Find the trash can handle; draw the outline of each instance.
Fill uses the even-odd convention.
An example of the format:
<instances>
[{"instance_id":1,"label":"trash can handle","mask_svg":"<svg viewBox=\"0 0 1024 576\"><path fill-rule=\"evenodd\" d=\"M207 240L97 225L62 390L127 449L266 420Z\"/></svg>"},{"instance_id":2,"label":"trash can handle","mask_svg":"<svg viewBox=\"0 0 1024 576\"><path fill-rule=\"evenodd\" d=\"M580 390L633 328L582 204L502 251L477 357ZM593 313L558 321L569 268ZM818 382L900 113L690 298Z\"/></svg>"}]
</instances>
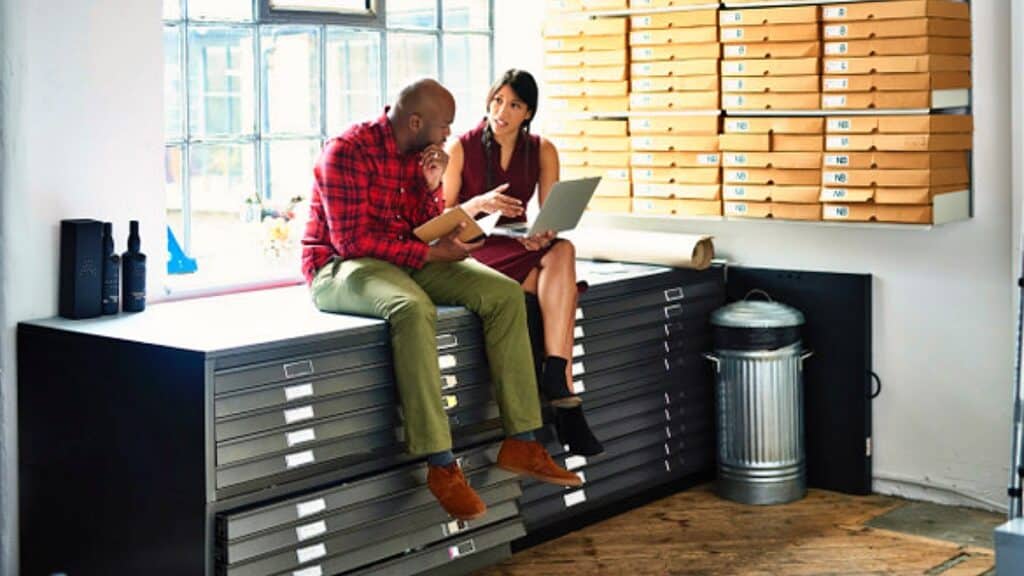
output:
<instances>
[{"instance_id":1,"label":"trash can handle","mask_svg":"<svg viewBox=\"0 0 1024 576\"><path fill-rule=\"evenodd\" d=\"M720 367L721 363L720 358L716 355L710 352L706 352L701 355L705 358L715 364L715 369L716 373L720 373Z\"/></svg>"},{"instance_id":2,"label":"trash can handle","mask_svg":"<svg viewBox=\"0 0 1024 576\"><path fill-rule=\"evenodd\" d=\"M773 298L763 289L756 288L752 289L745 295L744 300L745 301L749 299L751 295L758 294L762 295L770 302L774 302Z\"/></svg>"},{"instance_id":3,"label":"trash can handle","mask_svg":"<svg viewBox=\"0 0 1024 576\"><path fill-rule=\"evenodd\" d=\"M800 365L801 371L803 368L803 364L805 360L814 355L814 351L809 349L801 352L799 359L800 359Z\"/></svg>"}]
</instances>

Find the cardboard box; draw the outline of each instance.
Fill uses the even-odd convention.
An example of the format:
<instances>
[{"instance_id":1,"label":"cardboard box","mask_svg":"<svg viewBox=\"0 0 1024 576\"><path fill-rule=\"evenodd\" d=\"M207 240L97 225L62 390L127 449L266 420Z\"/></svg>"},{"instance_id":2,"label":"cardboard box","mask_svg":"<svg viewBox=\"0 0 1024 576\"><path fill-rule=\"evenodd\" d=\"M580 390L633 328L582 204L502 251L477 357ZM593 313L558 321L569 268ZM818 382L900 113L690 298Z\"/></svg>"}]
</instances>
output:
<instances>
[{"instance_id":1,"label":"cardboard box","mask_svg":"<svg viewBox=\"0 0 1024 576\"><path fill-rule=\"evenodd\" d=\"M717 138L719 131L719 116L715 115L693 116L631 116L628 121L629 133L634 135L655 134L694 134L713 135ZM714 149L717 150L717 144Z\"/></svg>"},{"instance_id":2,"label":"cardboard box","mask_svg":"<svg viewBox=\"0 0 1024 576\"><path fill-rule=\"evenodd\" d=\"M652 76L656 77L675 76L718 75L718 60L711 59L707 60L689 60L645 62L633 63L630 68L634 78L640 76Z\"/></svg>"},{"instance_id":3,"label":"cardboard box","mask_svg":"<svg viewBox=\"0 0 1024 576\"><path fill-rule=\"evenodd\" d=\"M697 10L635 15L630 18L630 26L632 30L680 28L701 27L713 27L718 25L718 11L714 9L707 10Z\"/></svg>"},{"instance_id":4,"label":"cardboard box","mask_svg":"<svg viewBox=\"0 0 1024 576\"><path fill-rule=\"evenodd\" d=\"M625 65L628 60L628 54L626 50L606 50L602 51L566 52L546 52L544 58L544 66L549 68L592 66L606 66Z\"/></svg>"},{"instance_id":5,"label":"cardboard box","mask_svg":"<svg viewBox=\"0 0 1024 576\"><path fill-rule=\"evenodd\" d=\"M619 81L617 82L582 82L560 83L548 83L546 92L548 97L582 97L627 96L629 92L629 83L625 81Z\"/></svg>"},{"instance_id":6,"label":"cardboard box","mask_svg":"<svg viewBox=\"0 0 1024 576\"><path fill-rule=\"evenodd\" d=\"M762 134L770 133L793 134L820 134L824 133L825 119L820 117L729 117L724 119L724 132L729 133L739 133Z\"/></svg>"},{"instance_id":7,"label":"cardboard box","mask_svg":"<svg viewBox=\"0 0 1024 576\"><path fill-rule=\"evenodd\" d=\"M819 71L819 60L815 58L799 58L793 59L721 60L721 76L740 76L744 77L753 76L759 77L768 76L796 76L817 75Z\"/></svg>"},{"instance_id":8,"label":"cardboard box","mask_svg":"<svg viewBox=\"0 0 1024 576\"><path fill-rule=\"evenodd\" d=\"M566 68L546 68L544 71L544 77L549 82L560 82L619 81L627 79L628 68L624 65L618 66L596 67Z\"/></svg>"},{"instance_id":9,"label":"cardboard box","mask_svg":"<svg viewBox=\"0 0 1024 576\"><path fill-rule=\"evenodd\" d=\"M963 2L940 0L906 0L902 1L885 1L858 3L853 3L837 6L823 6L821 17L823 21L881 20L888 19L931 17L936 18L946 18L966 20L970 18L970 6Z\"/></svg>"},{"instance_id":10,"label":"cardboard box","mask_svg":"<svg viewBox=\"0 0 1024 576\"><path fill-rule=\"evenodd\" d=\"M821 205L817 203L791 204L772 202L744 202L726 201L724 205L724 214L728 217L753 218L764 218L794 220L816 221L821 219Z\"/></svg>"},{"instance_id":11,"label":"cardboard box","mask_svg":"<svg viewBox=\"0 0 1024 576\"><path fill-rule=\"evenodd\" d=\"M969 172L965 168L938 168L919 170L821 170L821 182L823 186L832 187L922 187L945 186L966 186L969 182Z\"/></svg>"},{"instance_id":12,"label":"cardboard box","mask_svg":"<svg viewBox=\"0 0 1024 576\"><path fill-rule=\"evenodd\" d=\"M822 169L854 169L919 170L935 168L945 168L958 169L966 171L968 167L968 154L964 151L958 152L867 152L825 153L822 157Z\"/></svg>"},{"instance_id":13,"label":"cardboard box","mask_svg":"<svg viewBox=\"0 0 1024 576\"><path fill-rule=\"evenodd\" d=\"M718 151L719 135L674 135L670 136L652 135L634 136L630 139L633 151L678 151L711 152Z\"/></svg>"},{"instance_id":14,"label":"cardboard box","mask_svg":"<svg viewBox=\"0 0 1024 576\"><path fill-rule=\"evenodd\" d=\"M817 23L804 23L800 24L789 24L758 26L724 27L720 28L720 41L724 44L742 44L758 42L783 42L816 41L820 40L819 28Z\"/></svg>"},{"instance_id":15,"label":"cardboard box","mask_svg":"<svg viewBox=\"0 0 1024 576\"><path fill-rule=\"evenodd\" d=\"M970 71L971 63L971 56L941 55L916 55L912 56L881 56L854 58L838 57L827 57L823 59L823 74L851 75L862 74L891 74L902 73Z\"/></svg>"},{"instance_id":16,"label":"cardboard box","mask_svg":"<svg viewBox=\"0 0 1024 576\"><path fill-rule=\"evenodd\" d=\"M631 212L631 206L632 202L630 198L608 197L595 197L591 198L587 206L586 210L590 212L594 212L620 214L627 214Z\"/></svg>"},{"instance_id":17,"label":"cardboard box","mask_svg":"<svg viewBox=\"0 0 1024 576\"><path fill-rule=\"evenodd\" d=\"M765 94L722 94L722 108L732 110L815 110L820 108L820 93L809 93Z\"/></svg>"},{"instance_id":18,"label":"cardboard box","mask_svg":"<svg viewBox=\"0 0 1024 576\"><path fill-rule=\"evenodd\" d=\"M762 93L815 92L819 90L820 77L816 75L808 75L805 76L742 77L722 77L721 82L722 91L736 93Z\"/></svg>"},{"instance_id":19,"label":"cardboard box","mask_svg":"<svg viewBox=\"0 0 1024 576\"><path fill-rule=\"evenodd\" d=\"M560 169L560 178L564 180L599 177L604 179L618 181L630 181L630 170L626 168L580 167L567 166Z\"/></svg>"},{"instance_id":20,"label":"cardboard box","mask_svg":"<svg viewBox=\"0 0 1024 576\"><path fill-rule=\"evenodd\" d=\"M803 58L818 58L821 54L821 43L816 41L807 41L803 42L768 42L729 44L722 46L722 54L725 59Z\"/></svg>"},{"instance_id":21,"label":"cardboard box","mask_svg":"<svg viewBox=\"0 0 1024 576\"><path fill-rule=\"evenodd\" d=\"M784 186L788 185L797 186L814 186L820 183L822 177L820 169L802 170L779 169L773 168L723 168L722 173L722 179L724 183L733 184L776 185Z\"/></svg>"},{"instance_id":22,"label":"cardboard box","mask_svg":"<svg viewBox=\"0 0 1024 576\"><path fill-rule=\"evenodd\" d=\"M625 18L608 18L584 19L568 17L569 18L549 18L545 20L543 28L543 36L547 38L584 36L589 37L626 34L627 22Z\"/></svg>"},{"instance_id":23,"label":"cardboard box","mask_svg":"<svg viewBox=\"0 0 1024 576\"><path fill-rule=\"evenodd\" d=\"M637 77L631 81L631 88L633 93L658 92L685 92L718 91L719 85L719 75L702 75L700 76L677 76L655 77Z\"/></svg>"},{"instance_id":24,"label":"cardboard box","mask_svg":"<svg viewBox=\"0 0 1024 576\"><path fill-rule=\"evenodd\" d=\"M931 36L969 38L971 34L971 21L941 19L919 18L915 19L871 21L858 21L840 24L830 24L822 27L822 37L826 40L863 39L878 38L901 38Z\"/></svg>"},{"instance_id":25,"label":"cardboard box","mask_svg":"<svg viewBox=\"0 0 1024 576\"><path fill-rule=\"evenodd\" d=\"M699 60L716 59L720 57L721 50L720 44L716 43L692 44L675 44L640 46L630 47L632 62L687 60Z\"/></svg>"},{"instance_id":26,"label":"cardboard box","mask_svg":"<svg viewBox=\"0 0 1024 576\"><path fill-rule=\"evenodd\" d=\"M803 170L820 169L823 165L821 152L725 152L722 156L722 165L731 168L765 168L788 169L799 169Z\"/></svg>"},{"instance_id":27,"label":"cardboard box","mask_svg":"<svg viewBox=\"0 0 1024 576\"><path fill-rule=\"evenodd\" d=\"M598 197L611 198L627 198L631 196L631 182L622 180L602 179L595 190L594 195Z\"/></svg>"},{"instance_id":28,"label":"cardboard box","mask_svg":"<svg viewBox=\"0 0 1024 576\"><path fill-rule=\"evenodd\" d=\"M634 152L631 157L631 167L658 167L665 168L688 167L716 167L722 164L722 156L718 153L684 152Z\"/></svg>"},{"instance_id":29,"label":"cardboard box","mask_svg":"<svg viewBox=\"0 0 1024 576\"><path fill-rule=\"evenodd\" d=\"M771 151L771 134L746 134L726 133L718 136L721 151L754 152L767 152Z\"/></svg>"},{"instance_id":30,"label":"cardboard box","mask_svg":"<svg viewBox=\"0 0 1024 576\"><path fill-rule=\"evenodd\" d=\"M545 52L571 52L594 51L625 51L627 47L627 34L586 37L564 38L548 38L543 41Z\"/></svg>"},{"instance_id":31,"label":"cardboard box","mask_svg":"<svg viewBox=\"0 0 1024 576\"><path fill-rule=\"evenodd\" d=\"M635 9L649 9L664 8L681 7L699 5L705 5L709 4L708 0L630 0L630 8ZM714 2L709 3L714 4Z\"/></svg>"},{"instance_id":32,"label":"cardboard box","mask_svg":"<svg viewBox=\"0 0 1024 576\"><path fill-rule=\"evenodd\" d=\"M563 151L560 155L560 163L564 166L597 166L614 168L629 167L630 156L630 152L625 152Z\"/></svg>"},{"instance_id":33,"label":"cardboard box","mask_svg":"<svg viewBox=\"0 0 1024 576\"><path fill-rule=\"evenodd\" d=\"M843 150L856 151L951 151L972 149L972 134L873 134L864 135L826 136L826 150L831 151Z\"/></svg>"},{"instance_id":34,"label":"cardboard box","mask_svg":"<svg viewBox=\"0 0 1024 576\"><path fill-rule=\"evenodd\" d=\"M562 137L560 136L548 136L549 141L554 145L559 152L630 152L630 147L629 137L619 136Z\"/></svg>"},{"instance_id":35,"label":"cardboard box","mask_svg":"<svg viewBox=\"0 0 1024 576\"><path fill-rule=\"evenodd\" d=\"M964 186L949 186L945 187L923 188L892 188L880 187L875 189L874 200L875 204L933 204L936 198L942 198L947 194L959 192L969 193Z\"/></svg>"},{"instance_id":36,"label":"cardboard box","mask_svg":"<svg viewBox=\"0 0 1024 576\"><path fill-rule=\"evenodd\" d=\"M693 28L679 28L659 30L644 30L634 31L629 34L629 42L631 46L650 45L683 44L704 44L718 42L718 27L695 27Z\"/></svg>"},{"instance_id":37,"label":"cardboard box","mask_svg":"<svg viewBox=\"0 0 1024 576\"><path fill-rule=\"evenodd\" d=\"M548 119L544 125L544 133L548 135L575 136L628 136L628 122L621 120L582 120Z\"/></svg>"},{"instance_id":38,"label":"cardboard box","mask_svg":"<svg viewBox=\"0 0 1024 576\"><path fill-rule=\"evenodd\" d=\"M871 221L899 223L914 223L925 224L932 223L932 207L924 205L880 205L871 203L857 204L838 204L831 203L823 205L823 219L830 221L844 221L867 222Z\"/></svg>"},{"instance_id":39,"label":"cardboard box","mask_svg":"<svg viewBox=\"0 0 1024 576\"><path fill-rule=\"evenodd\" d=\"M633 183L695 184L718 184L722 181L718 167L702 168L659 168L633 167L631 173Z\"/></svg>"},{"instance_id":40,"label":"cardboard box","mask_svg":"<svg viewBox=\"0 0 1024 576\"><path fill-rule=\"evenodd\" d=\"M846 117L841 116L828 118L826 124L826 133L831 134L906 133L910 134L927 133L964 133L973 131L973 119L971 115L953 114L937 114L933 115L854 116Z\"/></svg>"},{"instance_id":41,"label":"cardboard box","mask_svg":"<svg viewBox=\"0 0 1024 576\"><path fill-rule=\"evenodd\" d=\"M628 0L549 0L546 4L548 11L553 13L564 12L578 12L599 11L622 10L628 9Z\"/></svg>"},{"instance_id":42,"label":"cardboard box","mask_svg":"<svg viewBox=\"0 0 1024 576\"><path fill-rule=\"evenodd\" d=\"M721 216L721 202L717 200L696 200L652 198L633 198L633 213L638 214L673 216Z\"/></svg>"},{"instance_id":43,"label":"cardboard box","mask_svg":"<svg viewBox=\"0 0 1024 576\"><path fill-rule=\"evenodd\" d=\"M872 202L874 199L875 189L871 187L842 187L824 187L821 189L820 202L845 202L855 203ZM930 204L930 200L926 203Z\"/></svg>"},{"instance_id":44,"label":"cardboard box","mask_svg":"<svg viewBox=\"0 0 1024 576\"><path fill-rule=\"evenodd\" d=\"M809 6L732 10L724 10L719 13L719 22L721 26L753 26L787 24L796 24L820 21L819 6Z\"/></svg>"},{"instance_id":45,"label":"cardboard box","mask_svg":"<svg viewBox=\"0 0 1024 576\"><path fill-rule=\"evenodd\" d=\"M830 93L823 94L821 108L826 109L872 109L887 110L910 109L940 109L966 106L969 102L969 95L966 89L954 90L897 91Z\"/></svg>"},{"instance_id":46,"label":"cardboard box","mask_svg":"<svg viewBox=\"0 0 1024 576\"><path fill-rule=\"evenodd\" d=\"M630 110L654 110L658 111L681 110L717 110L719 106L719 94L716 90L706 92L675 92L653 93L635 93L630 95Z\"/></svg>"},{"instance_id":47,"label":"cardboard box","mask_svg":"<svg viewBox=\"0 0 1024 576\"><path fill-rule=\"evenodd\" d=\"M721 186L717 184L676 184L654 183L638 183L633 184L634 197L654 198L720 200Z\"/></svg>"},{"instance_id":48,"label":"cardboard box","mask_svg":"<svg viewBox=\"0 0 1024 576\"><path fill-rule=\"evenodd\" d=\"M944 55L971 55L971 40L967 38L958 38L928 37L919 37L883 39L882 38L828 42L824 44L823 54L827 56L850 57L917 55L931 54Z\"/></svg>"},{"instance_id":49,"label":"cardboard box","mask_svg":"<svg viewBox=\"0 0 1024 576\"><path fill-rule=\"evenodd\" d=\"M600 113L620 113L629 110L629 97L591 97L589 98L552 98L547 101L549 109L562 112L572 112L579 113L583 112Z\"/></svg>"},{"instance_id":50,"label":"cardboard box","mask_svg":"<svg viewBox=\"0 0 1024 576\"><path fill-rule=\"evenodd\" d=\"M927 91L943 89L965 89L971 87L971 76L969 72L926 72L922 73L898 74L872 74L845 76L827 76L822 78L822 92L858 92L881 91Z\"/></svg>"},{"instance_id":51,"label":"cardboard box","mask_svg":"<svg viewBox=\"0 0 1024 576\"><path fill-rule=\"evenodd\" d=\"M771 150L782 152L820 152L824 150L824 144L822 135L802 135L773 133L771 136Z\"/></svg>"},{"instance_id":52,"label":"cardboard box","mask_svg":"<svg viewBox=\"0 0 1024 576\"><path fill-rule=\"evenodd\" d=\"M731 184L724 184L723 189L723 196L724 200L745 201L755 201L762 202L773 201L783 203L817 203L820 193L820 187L816 185L812 186L786 186Z\"/></svg>"}]
</instances>

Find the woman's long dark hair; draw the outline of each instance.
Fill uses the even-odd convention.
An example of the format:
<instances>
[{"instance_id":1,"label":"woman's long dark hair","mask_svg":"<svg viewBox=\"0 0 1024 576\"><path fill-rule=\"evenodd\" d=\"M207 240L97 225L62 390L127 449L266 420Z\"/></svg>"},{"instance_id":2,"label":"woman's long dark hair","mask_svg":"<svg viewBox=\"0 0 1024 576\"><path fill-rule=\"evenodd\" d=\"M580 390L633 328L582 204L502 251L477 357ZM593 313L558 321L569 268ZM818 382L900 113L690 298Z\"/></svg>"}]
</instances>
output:
<instances>
[{"instance_id":1,"label":"woman's long dark hair","mask_svg":"<svg viewBox=\"0 0 1024 576\"><path fill-rule=\"evenodd\" d=\"M526 174L529 174L530 144L530 123L536 115L539 91L534 77L528 71L517 69L508 69L491 87L487 96L486 105L489 113L489 107L497 93L503 86L509 86L519 99L525 103L531 115L523 121L518 137L524 138L524 151L526 155ZM486 121L482 137L485 152L486 172L486 182L485 191L490 190L493 186L492 146L494 137L489 121Z\"/></svg>"}]
</instances>

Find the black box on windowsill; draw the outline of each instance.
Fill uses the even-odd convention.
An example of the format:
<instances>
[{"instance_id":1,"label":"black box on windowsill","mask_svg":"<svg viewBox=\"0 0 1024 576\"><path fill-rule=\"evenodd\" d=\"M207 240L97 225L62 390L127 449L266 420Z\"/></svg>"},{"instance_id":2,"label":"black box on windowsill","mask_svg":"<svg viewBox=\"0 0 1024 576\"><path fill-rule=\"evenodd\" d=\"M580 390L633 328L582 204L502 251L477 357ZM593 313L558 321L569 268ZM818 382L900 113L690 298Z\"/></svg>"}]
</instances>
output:
<instances>
[{"instance_id":1,"label":"black box on windowsill","mask_svg":"<svg viewBox=\"0 0 1024 576\"><path fill-rule=\"evenodd\" d=\"M90 219L68 219L61 221L60 234L59 309L59 315L66 318L75 319L96 317L101 315L102 263L102 222Z\"/></svg>"}]
</instances>

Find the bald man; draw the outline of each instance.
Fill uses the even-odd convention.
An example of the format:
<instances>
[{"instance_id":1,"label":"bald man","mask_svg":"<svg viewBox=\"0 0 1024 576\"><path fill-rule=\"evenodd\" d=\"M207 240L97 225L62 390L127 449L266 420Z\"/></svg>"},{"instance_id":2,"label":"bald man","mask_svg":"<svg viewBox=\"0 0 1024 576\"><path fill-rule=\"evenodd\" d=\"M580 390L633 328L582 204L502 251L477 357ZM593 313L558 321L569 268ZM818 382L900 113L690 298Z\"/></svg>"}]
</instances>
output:
<instances>
[{"instance_id":1,"label":"bald man","mask_svg":"<svg viewBox=\"0 0 1024 576\"><path fill-rule=\"evenodd\" d=\"M451 436L441 397L441 381L436 348L436 304L464 306L481 317L489 367L506 434L498 456L498 467L560 485L579 486L580 478L555 464L532 432L542 426L522 289L515 281L466 257L484 243L462 243L455 232L428 246L413 235L412 230L440 213L444 204L441 180L449 158L442 147L455 115L454 97L435 80L423 79L403 88L395 104L376 120L355 125L340 136L327 142L315 167L310 216L304 236L302 266L316 306L322 311L375 316L389 321L394 370L403 412L406 445L411 454L428 456L428 487L450 515L467 521L484 515L486 506L467 483L451 451Z\"/></svg>"}]
</instances>

